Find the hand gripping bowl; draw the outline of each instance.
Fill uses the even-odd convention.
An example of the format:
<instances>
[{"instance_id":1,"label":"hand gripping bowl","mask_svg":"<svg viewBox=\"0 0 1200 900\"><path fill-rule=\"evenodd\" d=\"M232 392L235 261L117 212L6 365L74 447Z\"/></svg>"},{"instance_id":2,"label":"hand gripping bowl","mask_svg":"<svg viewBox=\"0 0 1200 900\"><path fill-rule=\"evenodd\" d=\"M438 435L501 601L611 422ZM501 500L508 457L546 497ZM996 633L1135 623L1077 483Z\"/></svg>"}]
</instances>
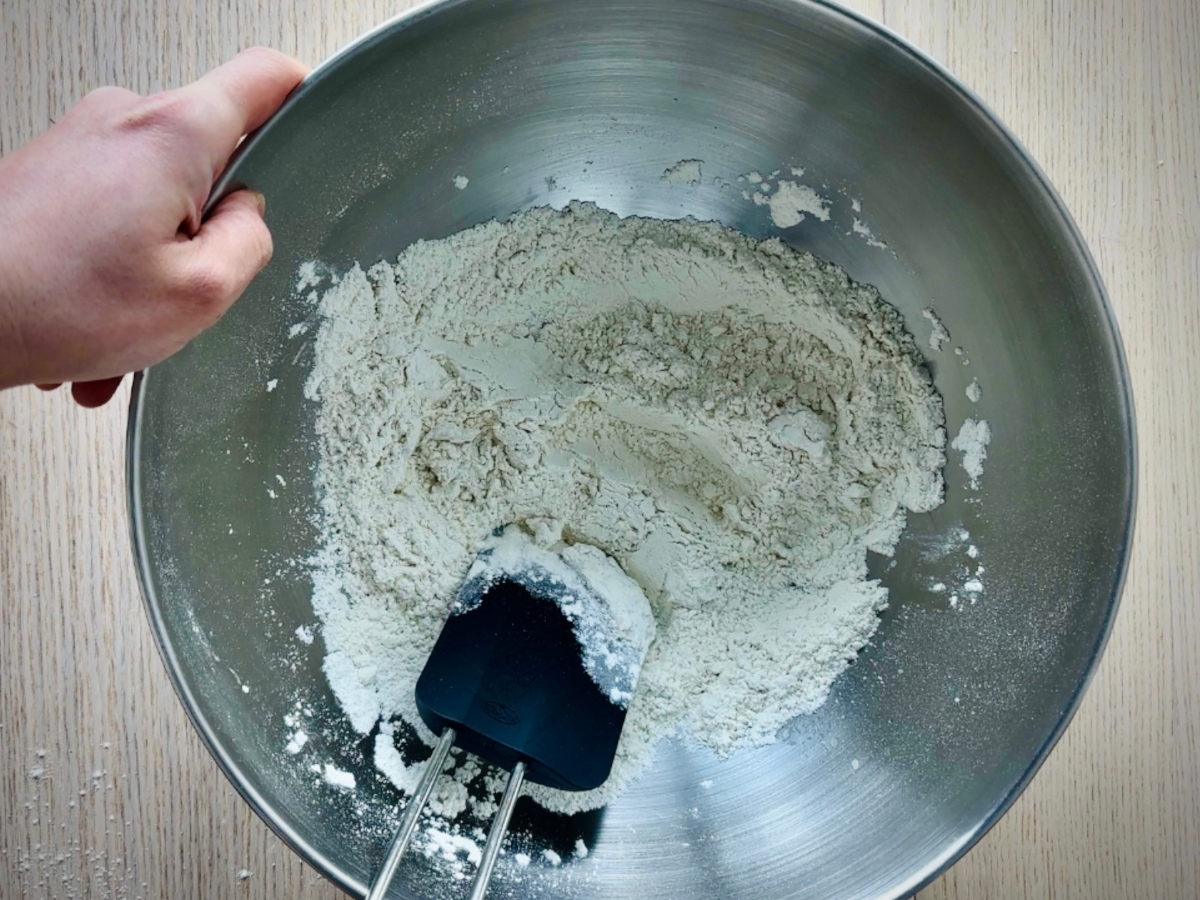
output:
<instances>
[{"instance_id":1,"label":"hand gripping bowl","mask_svg":"<svg viewBox=\"0 0 1200 900\"><path fill-rule=\"evenodd\" d=\"M362 895L389 841L398 793L363 770L355 793L332 790L283 749L297 695L322 725L308 730L323 759L353 769L356 740L321 675L322 639L306 647L292 631L313 621L304 559L316 545L313 410L301 392L312 358L311 334L288 337L312 309L293 292L298 264L315 257L335 267L393 257L413 239L438 237L530 206L588 199L620 214L714 219L754 236L778 234L767 209L743 198L737 175L803 166L803 182L833 198L829 222L810 217L781 234L880 289L928 349L923 309L932 303L954 339L944 351L925 353L946 406L950 437L968 415L987 418L994 434L980 491L968 491L957 453L949 452L947 502L932 514L913 516L892 564L874 561L892 596L875 641L839 679L826 706L786 727L775 745L722 760L678 742L661 747L653 771L601 813L567 820L520 810L513 826L565 855L580 836L593 852L556 868L501 859L494 890L510 897L662 898L897 897L911 893L958 857L1001 815L1032 775L1070 718L1103 645L1117 602L1132 525L1135 459L1130 392L1115 324L1080 236L1042 174L995 118L945 72L885 31L834 6L790 0L557 0L464 0L427 6L379 28L317 70L233 162L218 190L246 183L268 194L276 257L219 326L139 379L130 416L129 487L136 558L153 627L182 700L218 762L257 812L308 861L352 894ZM929 585L954 578L963 557L936 549L964 527L988 568L979 602L956 609ZM400 870L392 895L423 899L446 889L445 863L417 855ZM663 181L664 169L685 159L703 160L700 185ZM885 250L854 234L852 197ZM985 392L973 405L963 390L976 377Z\"/></svg>"}]
</instances>

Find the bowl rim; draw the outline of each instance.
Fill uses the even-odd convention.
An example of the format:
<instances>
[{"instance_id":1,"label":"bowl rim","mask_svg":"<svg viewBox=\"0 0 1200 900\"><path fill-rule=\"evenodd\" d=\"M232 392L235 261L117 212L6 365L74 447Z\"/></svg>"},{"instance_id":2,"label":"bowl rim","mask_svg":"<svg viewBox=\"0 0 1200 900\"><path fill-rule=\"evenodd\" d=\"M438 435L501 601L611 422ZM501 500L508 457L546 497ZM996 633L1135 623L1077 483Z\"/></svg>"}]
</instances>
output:
<instances>
[{"instance_id":1,"label":"bowl rim","mask_svg":"<svg viewBox=\"0 0 1200 900\"><path fill-rule=\"evenodd\" d=\"M1043 197L1086 276L1087 287L1099 301L1109 340L1108 354L1119 381L1121 416L1129 434L1128 462L1118 562L1107 605L1085 669L1058 718L1024 770L990 811L939 854L920 863L897 887L890 900L915 895L959 861L1000 820L1032 780L1070 724L1096 671L1114 624L1128 570L1136 517L1138 492L1138 432L1127 359L1116 316L1094 258L1068 208L1034 157L982 98L937 61L890 28L833 0L760 0L766 4L781 7L804 6L874 35L922 67L973 111L1020 163ZM141 516L140 443L147 369L134 374L126 431L126 495L132 554L142 598L156 644L170 680L194 728L217 765L254 812L291 849L342 890L354 896L365 895L368 887L316 849L294 828L280 819L217 738L183 677L178 656L170 640L152 579L145 524ZM245 186L237 179L237 161L256 147L287 112L300 103L313 88L362 51L438 12L476 0L426 0L388 19L349 42L312 69L271 118L239 146L216 181L204 208L205 215L226 195Z\"/></svg>"}]
</instances>

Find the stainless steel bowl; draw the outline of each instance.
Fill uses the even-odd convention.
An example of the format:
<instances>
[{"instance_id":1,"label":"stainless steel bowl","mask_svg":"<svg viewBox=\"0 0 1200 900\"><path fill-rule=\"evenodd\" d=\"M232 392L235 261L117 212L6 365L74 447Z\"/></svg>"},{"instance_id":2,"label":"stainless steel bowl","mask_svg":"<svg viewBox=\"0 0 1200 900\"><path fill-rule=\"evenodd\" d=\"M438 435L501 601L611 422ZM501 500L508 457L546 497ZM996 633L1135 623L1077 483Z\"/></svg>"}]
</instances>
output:
<instances>
[{"instance_id":1,"label":"stainless steel bowl","mask_svg":"<svg viewBox=\"0 0 1200 900\"><path fill-rule=\"evenodd\" d=\"M324 725L309 732L318 757L354 769L359 751L320 674L321 644L298 644L292 630L313 620L303 559L315 546L313 409L301 396L312 344L288 330L312 310L292 293L297 264L314 257L338 266L394 256L413 239L438 237L527 207L584 198L622 214L714 219L756 236L777 233L764 209L712 181L799 164L805 181L837 199L830 222L805 221L784 236L878 287L922 340L929 332L920 310L933 304L965 355L928 354L953 432L976 409L995 432L980 493L965 492L961 468L951 463L946 505L912 520L892 566L877 566L893 597L873 645L838 681L826 707L786 728L776 745L723 760L680 743L664 746L652 772L602 814L564 820L521 812L515 827L554 847L583 836L593 853L556 870L501 864L497 895L614 898L896 897L915 890L966 850L1014 800L1066 725L1107 636L1123 575L1134 505L1134 436L1129 386L1113 318L1080 236L1042 174L995 118L945 72L880 27L830 5L789 0L670 0L648 4L607 0L463 0L423 8L372 33L320 68L240 154L220 188L246 183L267 193L276 258L221 324L139 380L130 419L129 488L137 561L153 626L182 699L219 763L257 811L305 858L349 892L360 894L383 853L396 794L362 767L354 796L331 791L282 749L297 696ZM965 524L987 565L986 591L976 605L954 611L929 584L954 577L962 557L937 550L946 533ZM436 862L416 857L399 874L395 896L434 897L445 880ZM687 189L659 179L674 161L703 159L704 183ZM887 251L851 233L851 196ZM985 392L974 407L963 395L973 377Z\"/></svg>"}]
</instances>

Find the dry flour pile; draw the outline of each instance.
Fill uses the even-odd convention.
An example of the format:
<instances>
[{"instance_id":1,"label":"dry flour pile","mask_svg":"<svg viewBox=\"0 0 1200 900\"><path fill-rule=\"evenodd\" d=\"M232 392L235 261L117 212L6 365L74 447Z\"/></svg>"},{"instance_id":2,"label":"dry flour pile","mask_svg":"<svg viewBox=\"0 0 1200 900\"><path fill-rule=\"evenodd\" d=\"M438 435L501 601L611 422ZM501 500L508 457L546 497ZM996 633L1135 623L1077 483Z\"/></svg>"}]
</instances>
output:
<instances>
[{"instance_id":1,"label":"dry flour pile","mask_svg":"<svg viewBox=\"0 0 1200 900\"><path fill-rule=\"evenodd\" d=\"M757 243L717 225L619 218L578 203L561 212L538 209L405 250L396 263L349 271L324 290L309 397L319 401L320 486L327 541L316 562L314 606L323 623L327 677L354 726L366 734L382 719L375 763L401 788L411 788L412 772L390 745L395 717L429 738L416 713L412 688L459 585L490 533L512 523L542 547L587 543L604 549L640 585L653 606L657 627L629 713L613 775L604 788L584 795L529 789L548 808L571 812L601 805L642 769L660 737L680 733L722 754L769 742L786 720L821 705L831 683L873 633L887 591L866 577L866 551L891 552L909 511L929 511L941 502L945 439L941 402L896 311L845 273L774 241ZM435 799L433 811L451 819L478 795L481 814L498 784L468 761Z\"/></svg>"}]
</instances>

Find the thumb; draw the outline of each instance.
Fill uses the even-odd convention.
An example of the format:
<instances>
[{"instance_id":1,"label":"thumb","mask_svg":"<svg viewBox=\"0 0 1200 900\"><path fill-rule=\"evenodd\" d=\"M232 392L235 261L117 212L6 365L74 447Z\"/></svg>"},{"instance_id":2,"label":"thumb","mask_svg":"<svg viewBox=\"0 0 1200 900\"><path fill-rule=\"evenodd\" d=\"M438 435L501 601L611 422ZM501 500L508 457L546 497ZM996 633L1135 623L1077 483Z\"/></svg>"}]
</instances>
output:
<instances>
[{"instance_id":1,"label":"thumb","mask_svg":"<svg viewBox=\"0 0 1200 900\"><path fill-rule=\"evenodd\" d=\"M250 282L270 259L273 251L272 238L264 220L265 200L261 194L248 190L240 190L227 196L218 204L193 238L188 242L194 265L193 272L198 273L193 286L198 299L214 308L212 312L219 317L241 294Z\"/></svg>"}]
</instances>

